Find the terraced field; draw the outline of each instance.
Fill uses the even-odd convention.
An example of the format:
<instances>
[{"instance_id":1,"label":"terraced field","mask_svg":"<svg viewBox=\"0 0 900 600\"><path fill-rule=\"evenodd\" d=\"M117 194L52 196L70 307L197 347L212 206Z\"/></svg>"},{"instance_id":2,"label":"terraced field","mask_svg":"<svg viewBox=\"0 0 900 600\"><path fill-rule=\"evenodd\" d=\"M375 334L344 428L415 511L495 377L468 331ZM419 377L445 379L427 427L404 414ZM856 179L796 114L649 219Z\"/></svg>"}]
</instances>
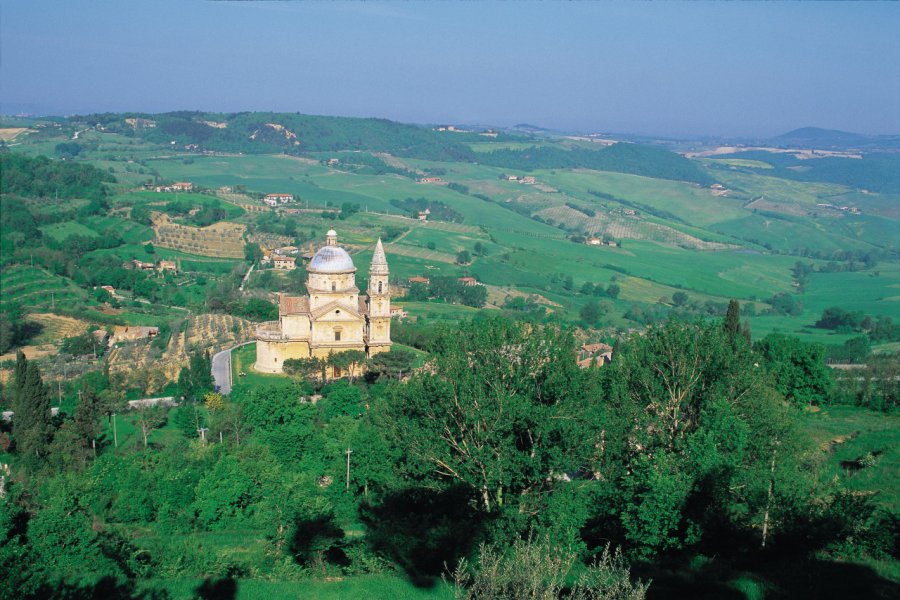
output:
<instances>
[{"instance_id":1,"label":"terraced field","mask_svg":"<svg viewBox=\"0 0 900 600\"><path fill-rule=\"evenodd\" d=\"M0 272L0 288L2 292L0 299L0 305L13 301L18 302L29 308L51 308L55 306L69 305L87 300L87 292L77 286L69 279L57 276L41 268L26 266L16 266Z\"/></svg>"},{"instance_id":2,"label":"terraced field","mask_svg":"<svg viewBox=\"0 0 900 600\"><path fill-rule=\"evenodd\" d=\"M202 228L184 226L173 222L168 216L163 214L157 217L154 222L154 231L156 235L156 244L161 247L204 256L231 258L244 258L244 242L243 237L246 231L246 225L224 221Z\"/></svg>"}]
</instances>

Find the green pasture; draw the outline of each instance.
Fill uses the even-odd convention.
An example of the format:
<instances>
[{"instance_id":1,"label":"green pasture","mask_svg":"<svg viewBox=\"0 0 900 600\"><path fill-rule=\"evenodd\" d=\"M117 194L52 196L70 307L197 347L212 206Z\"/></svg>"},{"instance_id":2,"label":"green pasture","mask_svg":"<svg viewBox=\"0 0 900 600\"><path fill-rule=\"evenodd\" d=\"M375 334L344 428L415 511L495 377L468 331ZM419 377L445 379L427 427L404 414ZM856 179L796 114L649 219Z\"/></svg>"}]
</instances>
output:
<instances>
[{"instance_id":1,"label":"green pasture","mask_svg":"<svg viewBox=\"0 0 900 600\"><path fill-rule=\"evenodd\" d=\"M723 166L728 167L735 167L759 169L774 169L773 165L760 160L738 159L710 158L701 158L697 160L705 164L719 167Z\"/></svg>"},{"instance_id":2,"label":"green pasture","mask_svg":"<svg viewBox=\"0 0 900 600\"><path fill-rule=\"evenodd\" d=\"M56 223L40 227L41 232L45 235L50 237L57 241L62 241L71 236L75 235L85 237L97 237L98 233L95 230L75 221L65 221L67 222Z\"/></svg>"},{"instance_id":3,"label":"green pasture","mask_svg":"<svg viewBox=\"0 0 900 600\"><path fill-rule=\"evenodd\" d=\"M455 321L461 321L470 319L479 313L480 309L473 308L468 306L438 302L418 302L400 301L396 304L402 307L409 312L410 317L423 318L427 320Z\"/></svg>"},{"instance_id":4,"label":"green pasture","mask_svg":"<svg viewBox=\"0 0 900 600\"><path fill-rule=\"evenodd\" d=\"M489 243L489 236L480 230L460 232L449 231L432 227L435 223L417 223L407 235L403 237L402 243L426 246L430 242L445 245L445 250L472 248L476 242Z\"/></svg>"},{"instance_id":5,"label":"green pasture","mask_svg":"<svg viewBox=\"0 0 900 600\"><path fill-rule=\"evenodd\" d=\"M115 248L95 250L87 256L116 256L124 262L137 259L142 261L151 262L162 259L178 261L180 270L190 272L199 272L213 274L227 274L242 261L235 259L221 259L191 254L156 246L153 254L148 254L145 249L144 244L127 244Z\"/></svg>"},{"instance_id":6,"label":"green pasture","mask_svg":"<svg viewBox=\"0 0 900 600\"><path fill-rule=\"evenodd\" d=\"M624 270L630 275L647 279L663 284L714 296L760 299L768 297L777 291L788 291L792 290L790 269L797 260L792 257L742 253L734 251L708 251L701 254L695 251L665 246L645 241L627 240L622 248L592 247L563 240L551 240L518 236L497 232L495 237L501 245L518 249L509 253L511 265L541 275L560 272L571 275L579 286L586 281L596 281L598 272L608 268ZM495 284L486 273L484 281ZM489 256L481 262L490 261L496 257Z\"/></svg>"},{"instance_id":7,"label":"green pasture","mask_svg":"<svg viewBox=\"0 0 900 600\"><path fill-rule=\"evenodd\" d=\"M805 205L806 210L814 207L818 203L832 203L829 199L843 195L851 190L845 186L827 183L806 182L783 179L767 175L741 171L717 170L714 175L728 188L749 199L762 197L766 200L774 202Z\"/></svg>"},{"instance_id":8,"label":"green pasture","mask_svg":"<svg viewBox=\"0 0 900 600\"><path fill-rule=\"evenodd\" d=\"M254 387L275 381L284 380L288 379L288 376L279 374L268 374L255 371L253 367L256 361L256 344L252 343L238 348L232 351L232 391L244 389L251 389ZM239 375L243 372L244 376Z\"/></svg>"},{"instance_id":9,"label":"green pasture","mask_svg":"<svg viewBox=\"0 0 900 600\"><path fill-rule=\"evenodd\" d=\"M87 218L87 222L94 231L101 232L112 230L121 236L125 242L133 244L150 241L153 237L153 232L151 228L133 221L112 216L107 216L101 217L96 216Z\"/></svg>"},{"instance_id":10,"label":"green pasture","mask_svg":"<svg viewBox=\"0 0 900 600\"><path fill-rule=\"evenodd\" d=\"M639 204L648 206L671 213L686 223L700 227L746 214L740 202L726 197L714 197L709 189L694 184L623 174L583 170L574 171L536 172L536 177L590 205L600 205L614 202L588 194L588 190L598 191Z\"/></svg>"}]
</instances>

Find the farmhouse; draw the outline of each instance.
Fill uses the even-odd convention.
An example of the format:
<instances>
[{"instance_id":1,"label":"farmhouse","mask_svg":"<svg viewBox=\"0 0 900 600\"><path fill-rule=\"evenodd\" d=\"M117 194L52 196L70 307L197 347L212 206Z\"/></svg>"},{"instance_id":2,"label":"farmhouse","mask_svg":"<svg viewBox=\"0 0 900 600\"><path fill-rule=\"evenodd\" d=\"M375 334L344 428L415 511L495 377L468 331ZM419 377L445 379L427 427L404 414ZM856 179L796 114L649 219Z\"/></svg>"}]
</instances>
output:
<instances>
[{"instance_id":1,"label":"farmhouse","mask_svg":"<svg viewBox=\"0 0 900 600\"><path fill-rule=\"evenodd\" d=\"M430 283L430 280L428 278L420 276L416 276L408 278L408 283L412 284L415 283L426 284L426 285Z\"/></svg>"},{"instance_id":2,"label":"farmhouse","mask_svg":"<svg viewBox=\"0 0 900 600\"><path fill-rule=\"evenodd\" d=\"M337 233L333 229L327 233L325 246L319 249L308 266L307 296L281 295L279 301L279 320L261 324L256 328L257 352L256 370L271 373L281 373L286 359L325 358L331 353L353 350L364 351L368 357L391 349L390 326L391 313L388 277L389 270L381 240L377 242L369 271L368 295L360 295L355 282L356 269L349 254L337 244ZM328 377L340 377L343 373L334 366Z\"/></svg>"},{"instance_id":3,"label":"farmhouse","mask_svg":"<svg viewBox=\"0 0 900 600\"><path fill-rule=\"evenodd\" d=\"M448 183L444 181L439 177L423 177L418 180L417 183L424 184L445 184Z\"/></svg>"},{"instance_id":4,"label":"farmhouse","mask_svg":"<svg viewBox=\"0 0 900 600\"><path fill-rule=\"evenodd\" d=\"M273 257L273 264L275 269L286 270L294 270L296 267L296 258L292 256L277 255Z\"/></svg>"},{"instance_id":5,"label":"farmhouse","mask_svg":"<svg viewBox=\"0 0 900 600\"><path fill-rule=\"evenodd\" d=\"M430 210L428 209L423 210L425 211L419 211L418 214L418 220L423 222L427 222L428 215L430 214Z\"/></svg>"},{"instance_id":6,"label":"farmhouse","mask_svg":"<svg viewBox=\"0 0 900 600\"><path fill-rule=\"evenodd\" d=\"M532 185L536 183L536 180L534 176L523 176L520 181L520 183L526 184L528 185Z\"/></svg>"},{"instance_id":7,"label":"farmhouse","mask_svg":"<svg viewBox=\"0 0 900 600\"><path fill-rule=\"evenodd\" d=\"M457 280L465 286L470 287L474 286L479 285L478 281L473 277L462 277Z\"/></svg>"},{"instance_id":8,"label":"farmhouse","mask_svg":"<svg viewBox=\"0 0 900 600\"><path fill-rule=\"evenodd\" d=\"M152 270L156 267L154 264L149 262L145 262L135 259L130 263L133 268L140 270Z\"/></svg>"},{"instance_id":9,"label":"farmhouse","mask_svg":"<svg viewBox=\"0 0 900 600\"><path fill-rule=\"evenodd\" d=\"M188 192L193 190L193 184L190 182L177 182L170 185L164 186L155 186L154 190L158 193L163 192Z\"/></svg>"},{"instance_id":10,"label":"farmhouse","mask_svg":"<svg viewBox=\"0 0 900 600\"><path fill-rule=\"evenodd\" d=\"M272 194L268 194L264 197L264 201L271 206L277 205L279 203L284 203L293 202L294 198L292 194L274 193Z\"/></svg>"},{"instance_id":11,"label":"farmhouse","mask_svg":"<svg viewBox=\"0 0 900 600\"><path fill-rule=\"evenodd\" d=\"M161 272L166 271L177 272L177 265L175 261L165 260L160 260L156 269Z\"/></svg>"}]
</instances>

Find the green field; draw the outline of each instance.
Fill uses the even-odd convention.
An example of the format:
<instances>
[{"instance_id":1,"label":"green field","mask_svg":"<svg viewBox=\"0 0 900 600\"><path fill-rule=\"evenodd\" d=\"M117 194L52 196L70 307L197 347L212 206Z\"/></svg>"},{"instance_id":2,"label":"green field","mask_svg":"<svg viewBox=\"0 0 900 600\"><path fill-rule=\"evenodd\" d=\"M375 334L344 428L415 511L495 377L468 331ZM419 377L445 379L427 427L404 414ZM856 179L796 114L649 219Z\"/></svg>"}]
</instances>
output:
<instances>
[{"instance_id":1,"label":"green field","mask_svg":"<svg viewBox=\"0 0 900 600\"><path fill-rule=\"evenodd\" d=\"M834 483L854 492L874 492L876 502L894 510L900 509L900 417L848 406L832 406L804 415L804 424L806 431L821 450L826 461L819 475L823 484ZM860 469L847 465L872 454L871 465Z\"/></svg>"},{"instance_id":2,"label":"green field","mask_svg":"<svg viewBox=\"0 0 900 600\"><path fill-rule=\"evenodd\" d=\"M83 302L87 297L87 292L78 287L67 278L56 276L41 268L24 266L17 266L0 271L0 288L2 292L0 299L0 304L14 301L31 308L45 308L57 305L61 307L76 302Z\"/></svg>"}]
</instances>

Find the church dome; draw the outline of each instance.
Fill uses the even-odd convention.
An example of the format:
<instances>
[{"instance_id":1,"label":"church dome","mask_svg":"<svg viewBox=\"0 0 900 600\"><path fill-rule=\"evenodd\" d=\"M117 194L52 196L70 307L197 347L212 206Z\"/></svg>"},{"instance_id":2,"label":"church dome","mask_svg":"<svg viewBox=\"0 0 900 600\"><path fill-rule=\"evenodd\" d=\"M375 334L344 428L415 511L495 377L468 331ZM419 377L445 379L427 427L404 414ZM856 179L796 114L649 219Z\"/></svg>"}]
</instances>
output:
<instances>
[{"instance_id":1,"label":"church dome","mask_svg":"<svg viewBox=\"0 0 900 600\"><path fill-rule=\"evenodd\" d=\"M349 254L343 248L336 246L324 246L316 252L309 265L309 271L321 273L340 273L354 271L355 267Z\"/></svg>"}]
</instances>

